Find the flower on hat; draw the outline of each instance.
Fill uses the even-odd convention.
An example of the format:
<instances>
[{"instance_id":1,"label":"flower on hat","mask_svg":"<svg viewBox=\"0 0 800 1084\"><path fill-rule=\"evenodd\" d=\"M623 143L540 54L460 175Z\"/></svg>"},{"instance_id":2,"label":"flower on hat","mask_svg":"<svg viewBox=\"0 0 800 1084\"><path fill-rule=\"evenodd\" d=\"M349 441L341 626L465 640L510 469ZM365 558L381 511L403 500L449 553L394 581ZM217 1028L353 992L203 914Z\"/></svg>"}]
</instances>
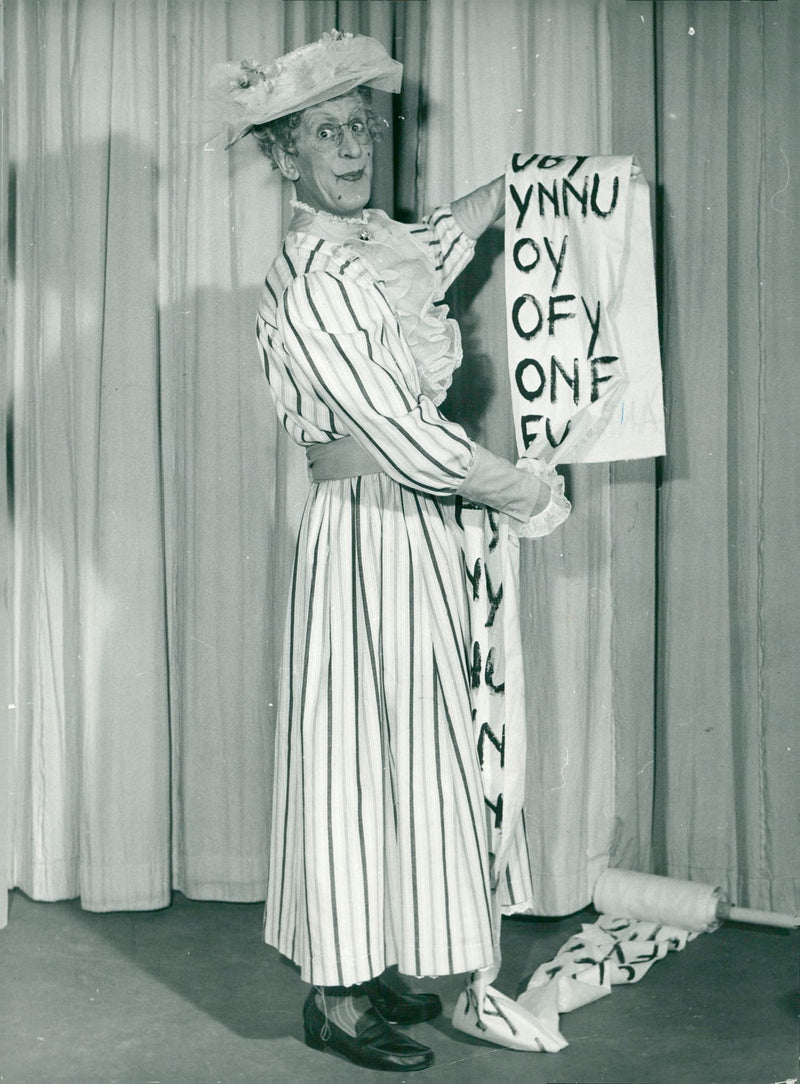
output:
<instances>
[{"instance_id":1,"label":"flower on hat","mask_svg":"<svg viewBox=\"0 0 800 1084\"><path fill-rule=\"evenodd\" d=\"M343 32L333 29L319 39L265 64L258 64L254 61L226 62L213 66L210 81L212 92L227 102L231 112L230 122L241 127L232 142L247 133L253 125L265 123L350 91L360 84L394 92L399 91L403 65L392 59L378 41L370 37Z\"/></svg>"},{"instance_id":2,"label":"flower on hat","mask_svg":"<svg viewBox=\"0 0 800 1084\"><path fill-rule=\"evenodd\" d=\"M280 68L277 62L264 66L259 66L252 62L242 61L239 68L240 76L230 88L230 96L242 107L244 119L252 123L259 123L258 118L269 110L276 83L280 73Z\"/></svg>"}]
</instances>

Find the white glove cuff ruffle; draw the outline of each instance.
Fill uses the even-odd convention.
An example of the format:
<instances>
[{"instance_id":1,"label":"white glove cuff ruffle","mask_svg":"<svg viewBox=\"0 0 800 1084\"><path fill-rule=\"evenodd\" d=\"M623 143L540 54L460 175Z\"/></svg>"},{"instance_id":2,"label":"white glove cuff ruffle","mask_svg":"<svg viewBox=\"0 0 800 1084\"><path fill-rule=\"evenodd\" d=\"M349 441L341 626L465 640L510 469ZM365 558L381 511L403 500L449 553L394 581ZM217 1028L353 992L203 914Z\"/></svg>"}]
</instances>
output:
<instances>
[{"instance_id":1,"label":"white glove cuff ruffle","mask_svg":"<svg viewBox=\"0 0 800 1084\"><path fill-rule=\"evenodd\" d=\"M520 538L539 538L548 535L567 519L571 511L571 504L564 494L564 480L552 466L536 458L524 456L516 462L516 467L530 472L549 488L549 502L542 511L531 516L525 524L514 523L511 528Z\"/></svg>"}]
</instances>

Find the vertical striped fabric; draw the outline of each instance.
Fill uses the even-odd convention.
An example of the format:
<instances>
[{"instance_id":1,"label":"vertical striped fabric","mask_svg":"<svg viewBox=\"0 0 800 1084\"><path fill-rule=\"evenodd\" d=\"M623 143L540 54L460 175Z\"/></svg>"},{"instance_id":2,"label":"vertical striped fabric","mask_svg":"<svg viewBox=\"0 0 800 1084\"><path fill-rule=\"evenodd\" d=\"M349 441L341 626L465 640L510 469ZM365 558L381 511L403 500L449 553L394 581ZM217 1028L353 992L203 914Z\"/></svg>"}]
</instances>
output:
<instances>
[{"instance_id":1,"label":"vertical striped fabric","mask_svg":"<svg viewBox=\"0 0 800 1084\"><path fill-rule=\"evenodd\" d=\"M379 974L393 962L406 974L431 975L469 971L492 963L493 947L486 816L473 732L469 668L470 635L465 579L453 493L470 468L475 448L460 427L445 420L421 390L413 357L377 276L352 248L306 233L290 233L266 280L257 328L276 408L291 436L305 445L352 434L379 462L384 473L314 485L302 520L291 588L276 746L276 769L265 939L298 964L305 980L321 985L349 985ZM427 244L444 288L472 253L446 210L419 227L421 261Z\"/></svg>"},{"instance_id":2,"label":"vertical striped fabric","mask_svg":"<svg viewBox=\"0 0 800 1084\"><path fill-rule=\"evenodd\" d=\"M299 964L305 979L324 985L346 985L366 979L396 962L406 974L445 974L482 967L493 958L483 797L473 739L467 668L467 614L452 501L441 501L398 485L385 474L318 484L301 528L289 614L287 662L277 738L275 806L265 930L267 940Z\"/></svg>"}]
</instances>

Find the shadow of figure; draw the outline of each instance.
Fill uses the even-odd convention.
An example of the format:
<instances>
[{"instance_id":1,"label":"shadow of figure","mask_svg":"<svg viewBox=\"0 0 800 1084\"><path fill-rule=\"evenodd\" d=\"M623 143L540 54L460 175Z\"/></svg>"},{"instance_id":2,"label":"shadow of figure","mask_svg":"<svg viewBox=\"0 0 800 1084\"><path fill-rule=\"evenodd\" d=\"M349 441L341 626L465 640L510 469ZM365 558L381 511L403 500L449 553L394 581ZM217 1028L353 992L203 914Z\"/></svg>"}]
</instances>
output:
<instances>
[{"instance_id":1,"label":"shadow of figure","mask_svg":"<svg viewBox=\"0 0 800 1084\"><path fill-rule=\"evenodd\" d=\"M448 291L447 300L461 330L463 357L461 366L455 371L452 384L441 410L446 417L461 424L473 439L480 439L485 429L491 405L502 388L502 370L506 355L493 359L484 347L484 338L481 333L482 317L474 307L491 280L496 280L497 272L496 264L504 249L504 237L502 229L492 226L477 240L474 258Z\"/></svg>"},{"instance_id":2,"label":"shadow of figure","mask_svg":"<svg viewBox=\"0 0 800 1084\"><path fill-rule=\"evenodd\" d=\"M104 945L102 964L112 974L115 954L124 960L119 974L129 976L131 967L135 968L131 994L137 1005L153 982L234 1035L244 1039L267 1040L302 1037L302 1003L309 989L299 976L298 968L261 940L262 905L191 900L176 891L170 907L159 911L94 914L74 908L65 920L73 927L73 942L79 945L101 938ZM157 1004L168 995L151 992L150 996ZM140 1014L146 1023L148 1014Z\"/></svg>"},{"instance_id":3,"label":"shadow of figure","mask_svg":"<svg viewBox=\"0 0 800 1084\"><path fill-rule=\"evenodd\" d=\"M252 334L259 285L236 289L208 286L174 291L172 303L157 303L166 291L155 213L162 178L151 149L119 132L111 144L87 142L66 157L14 163L11 245L13 394L4 404L8 506L17 545L17 716L11 777L14 781L13 838L18 887L40 901L76 898L90 911L114 912L127 927L170 913L174 887L205 897L260 901L242 907L253 930L242 935L259 950L271 798L271 726L275 714L288 575L305 464L279 431ZM190 969L154 952L145 959L109 916L79 912L154 977L190 998L197 982ZM211 1004L216 1011L235 983L227 977Z\"/></svg>"}]
</instances>

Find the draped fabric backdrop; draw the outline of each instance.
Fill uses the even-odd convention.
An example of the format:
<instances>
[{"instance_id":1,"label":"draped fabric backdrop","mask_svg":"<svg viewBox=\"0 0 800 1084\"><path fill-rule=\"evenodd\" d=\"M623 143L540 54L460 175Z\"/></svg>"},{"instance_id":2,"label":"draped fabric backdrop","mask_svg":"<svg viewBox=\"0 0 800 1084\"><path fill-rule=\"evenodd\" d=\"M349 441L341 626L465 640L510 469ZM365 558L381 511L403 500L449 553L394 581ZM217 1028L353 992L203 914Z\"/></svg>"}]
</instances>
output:
<instances>
[{"instance_id":1,"label":"draped fabric backdrop","mask_svg":"<svg viewBox=\"0 0 800 1084\"><path fill-rule=\"evenodd\" d=\"M800 540L800 490L797 431L800 414L800 373L796 358L800 263L798 259L800 134L796 105L800 88L800 4L781 0L777 3L658 5L658 135L663 315L669 419L660 503L655 855L659 864L679 876L727 883L735 897L776 909L796 908L800 865L798 821L800 586L791 566Z\"/></svg>"},{"instance_id":2,"label":"draped fabric backdrop","mask_svg":"<svg viewBox=\"0 0 800 1084\"><path fill-rule=\"evenodd\" d=\"M403 95L377 103L391 123L380 148L375 203L408 218L498 175L511 151L637 154L652 185L660 283L668 436L667 460L568 468L574 516L554 538L523 545L522 600L530 721L527 809L538 914L565 914L587 904L595 876L609 863L721 883L746 905L797 907L798 581L789 571L800 519L795 436L800 390L794 338L800 274L796 257L800 6L796 0L747 4L578 0L457 0L192 3L187 0L6 0L2 30L6 94L0 137L2 215L9 224L0 277L8 451L4 603L12 636L0 666L10 705L0 736L0 878L42 901L78 896L92 911L168 905L173 888L199 899L263 899L270 811L272 733L292 541L307 487L303 458L277 429L253 341L254 310L263 273L283 234L289 197L252 145L225 152L204 82L214 60L269 57L338 27L373 34L407 65ZM492 229L451 297L464 331L465 362L447 409L493 450L513 456L504 361L502 234Z\"/></svg>"},{"instance_id":3,"label":"draped fabric backdrop","mask_svg":"<svg viewBox=\"0 0 800 1084\"><path fill-rule=\"evenodd\" d=\"M575 911L589 900L594 879L609 863L612 839L632 863L648 862L649 809L636 819L615 796L616 778L632 765L615 763L616 738L628 735L645 747L634 767L644 770L646 788L652 774L652 722L647 712L623 715L614 705L617 634L627 643L621 683L652 670L652 621L638 614L629 640L625 632L626 607L612 553L611 498L628 504L636 495L611 489L608 466L571 469L570 488L575 511L566 526L544 541L522 543L521 572L530 728L528 771L527 827L537 893L536 910L549 914ZM465 193L494 176L515 151L597 154L612 152L610 39L604 5L550 3L494 5L459 3L436 5L431 12L426 89L430 99L429 125L425 131L422 181L426 204ZM515 458L505 359L506 328L502 268L502 228L482 240L479 256L459 283L459 307L464 313L466 359L457 399L476 436L496 452ZM652 463L640 496L639 505L653 505ZM642 513L638 524L640 537L647 545L648 517ZM568 78L569 71L581 71L580 79Z\"/></svg>"}]
</instances>

